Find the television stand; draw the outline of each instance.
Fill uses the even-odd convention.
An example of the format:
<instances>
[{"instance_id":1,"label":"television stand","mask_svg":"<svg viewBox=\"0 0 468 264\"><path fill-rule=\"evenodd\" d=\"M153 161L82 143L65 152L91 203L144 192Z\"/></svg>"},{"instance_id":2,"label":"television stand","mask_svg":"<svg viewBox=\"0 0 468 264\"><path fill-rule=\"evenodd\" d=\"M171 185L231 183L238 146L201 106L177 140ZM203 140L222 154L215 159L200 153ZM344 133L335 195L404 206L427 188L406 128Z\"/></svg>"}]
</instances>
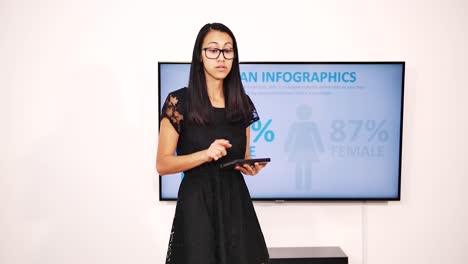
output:
<instances>
[{"instance_id":1,"label":"television stand","mask_svg":"<svg viewBox=\"0 0 468 264\"><path fill-rule=\"evenodd\" d=\"M268 249L270 257L270 263L273 264L348 264L348 258L346 254L342 251L340 247L270 247Z\"/></svg>"}]
</instances>

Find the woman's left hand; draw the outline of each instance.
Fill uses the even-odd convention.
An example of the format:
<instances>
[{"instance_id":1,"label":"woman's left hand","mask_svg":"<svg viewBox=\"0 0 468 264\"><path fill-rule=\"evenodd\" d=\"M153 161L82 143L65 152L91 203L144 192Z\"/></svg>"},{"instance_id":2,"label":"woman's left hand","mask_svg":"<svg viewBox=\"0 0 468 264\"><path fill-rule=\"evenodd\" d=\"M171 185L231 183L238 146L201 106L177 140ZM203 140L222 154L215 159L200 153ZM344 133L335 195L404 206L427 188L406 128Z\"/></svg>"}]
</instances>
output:
<instances>
[{"instance_id":1,"label":"woman's left hand","mask_svg":"<svg viewBox=\"0 0 468 264\"><path fill-rule=\"evenodd\" d=\"M236 166L235 169L241 171L243 174L248 175L254 176L255 175L268 164L266 163L259 163L257 162L253 164L255 165L247 164L248 163L241 165L243 166Z\"/></svg>"}]
</instances>

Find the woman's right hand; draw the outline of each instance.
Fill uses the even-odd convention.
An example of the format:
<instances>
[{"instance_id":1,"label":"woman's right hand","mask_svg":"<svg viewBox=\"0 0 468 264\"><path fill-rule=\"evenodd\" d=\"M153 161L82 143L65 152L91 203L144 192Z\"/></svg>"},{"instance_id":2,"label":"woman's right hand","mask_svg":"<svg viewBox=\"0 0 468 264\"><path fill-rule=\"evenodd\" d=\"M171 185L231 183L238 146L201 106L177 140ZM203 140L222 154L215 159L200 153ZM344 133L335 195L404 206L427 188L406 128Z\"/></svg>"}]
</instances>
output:
<instances>
[{"instance_id":1,"label":"woman's right hand","mask_svg":"<svg viewBox=\"0 0 468 264\"><path fill-rule=\"evenodd\" d=\"M219 159L227 155L227 149L231 148L232 146L229 142L228 140L222 139L217 139L212 143L208 149L206 149L206 157L208 162L212 161L213 160L217 161Z\"/></svg>"}]
</instances>

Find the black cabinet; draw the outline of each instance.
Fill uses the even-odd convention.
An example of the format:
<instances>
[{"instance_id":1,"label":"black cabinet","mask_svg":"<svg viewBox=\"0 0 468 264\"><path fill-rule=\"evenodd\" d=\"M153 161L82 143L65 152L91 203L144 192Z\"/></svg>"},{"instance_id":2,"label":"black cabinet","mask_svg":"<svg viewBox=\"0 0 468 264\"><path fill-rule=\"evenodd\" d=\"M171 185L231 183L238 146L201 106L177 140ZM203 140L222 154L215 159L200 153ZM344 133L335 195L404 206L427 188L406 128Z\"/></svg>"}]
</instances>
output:
<instances>
[{"instance_id":1,"label":"black cabinet","mask_svg":"<svg viewBox=\"0 0 468 264\"><path fill-rule=\"evenodd\" d=\"M348 258L346 254L342 251L340 247L272 247L268 249L270 256L270 264L348 264Z\"/></svg>"}]
</instances>

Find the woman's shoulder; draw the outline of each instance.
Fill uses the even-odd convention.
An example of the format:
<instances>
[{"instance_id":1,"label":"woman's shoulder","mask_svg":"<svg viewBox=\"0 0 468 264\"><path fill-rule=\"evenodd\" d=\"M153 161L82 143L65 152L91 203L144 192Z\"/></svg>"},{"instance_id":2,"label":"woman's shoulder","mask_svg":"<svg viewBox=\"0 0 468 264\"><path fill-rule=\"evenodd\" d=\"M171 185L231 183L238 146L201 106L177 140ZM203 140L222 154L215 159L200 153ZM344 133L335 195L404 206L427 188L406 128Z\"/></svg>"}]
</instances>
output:
<instances>
[{"instance_id":1,"label":"woman's shoulder","mask_svg":"<svg viewBox=\"0 0 468 264\"><path fill-rule=\"evenodd\" d=\"M186 99L187 89L186 87L173 91L168 94L166 99L165 104L167 104L179 107L185 107L186 103ZM181 111L182 113L182 109L180 109Z\"/></svg>"},{"instance_id":2,"label":"woman's shoulder","mask_svg":"<svg viewBox=\"0 0 468 264\"><path fill-rule=\"evenodd\" d=\"M184 118L185 108L185 95L187 91L185 87L177 90L173 91L168 94L165 102L162 108L161 118L168 118L173 126L179 134L181 133Z\"/></svg>"},{"instance_id":3,"label":"woman's shoulder","mask_svg":"<svg viewBox=\"0 0 468 264\"><path fill-rule=\"evenodd\" d=\"M187 87L182 87L184 88L181 88L177 90L175 90L169 93L170 96L178 98L180 100L184 100L186 96L187 92Z\"/></svg>"}]
</instances>

